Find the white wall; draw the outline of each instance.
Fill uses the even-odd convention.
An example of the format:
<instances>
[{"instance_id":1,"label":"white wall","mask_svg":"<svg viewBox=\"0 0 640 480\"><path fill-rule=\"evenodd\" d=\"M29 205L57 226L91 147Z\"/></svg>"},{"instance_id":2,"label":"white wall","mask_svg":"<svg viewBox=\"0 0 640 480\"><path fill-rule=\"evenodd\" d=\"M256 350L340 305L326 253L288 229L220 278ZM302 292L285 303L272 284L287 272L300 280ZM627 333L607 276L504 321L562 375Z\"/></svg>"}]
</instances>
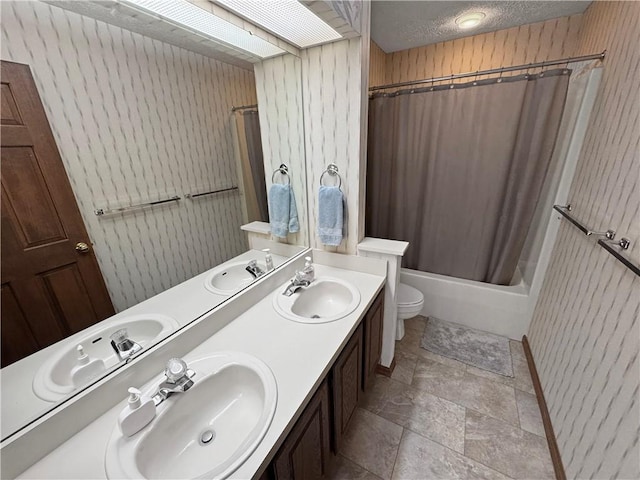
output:
<instances>
[{"instance_id":1,"label":"white wall","mask_svg":"<svg viewBox=\"0 0 640 480\"><path fill-rule=\"evenodd\" d=\"M97 207L115 206L237 185L230 108L235 105L256 103L253 73L62 9L38 2L2 2L2 59L30 65L66 169L115 307L122 310L242 252L246 247L246 239L238 227L243 223L238 193L217 195L111 218L97 218L92 211Z\"/></svg>"}]
</instances>

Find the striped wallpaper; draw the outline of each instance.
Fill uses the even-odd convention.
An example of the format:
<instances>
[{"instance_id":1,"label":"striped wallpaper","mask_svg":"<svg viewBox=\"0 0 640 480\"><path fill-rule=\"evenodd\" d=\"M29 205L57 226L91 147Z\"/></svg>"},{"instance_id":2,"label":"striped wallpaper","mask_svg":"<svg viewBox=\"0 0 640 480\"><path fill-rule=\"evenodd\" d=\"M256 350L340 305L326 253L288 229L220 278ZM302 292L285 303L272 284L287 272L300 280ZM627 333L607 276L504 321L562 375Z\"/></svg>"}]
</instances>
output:
<instances>
[{"instance_id":1,"label":"striped wallpaper","mask_svg":"<svg viewBox=\"0 0 640 480\"><path fill-rule=\"evenodd\" d=\"M459 73L535 62L566 57L572 55L575 49L575 44L580 27L582 15L574 15L497 31L429 45L386 54L376 45L372 47L370 70L370 80L371 86L422 79Z\"/></svg>"},{"instance_id":2,"label":"striped wallpaper","mask_svg":"<svg viewBox=\"0 0 640 480\"><path fill-rule=\"evenodd\" d=\"M639 401L640 361L640 279L593 242L566 223L562 222L546 277L530 328L529 337L568 478L613 478L640 479L640 405ZM607 49L603 78L569 197L577 217L596 230L612 227L618 232L618 237L626 236L633 242L628 255L640 261L640 29L640 2L593 2L584 14L575 54L584 54Z\"/></svg>"},{"instance_id":3,"label":"striped wallpaper","mask_svg":"<svg viewBox=\"0 0 640 480\"><path fill-rule=\"evenodd\" d=\"M364 186L364 170L361 165L361 155L365 155L366 143L361 142L361 128L366 128L366 116L362 114L361 107L363 88L361 84L362 75L361 66L361 38L355 38L307 49L302 52L303 76L303 101L307 171L307 188L309 205L310 247L323 248L317 235L318 203L318 192L321 176L331 162L338 166L342 182L341 187L346 199L347 227L342 244L336 249L328 246L328 249L344 253L356 254L356 244L360 241L359 222L364 210L363 192ZM325 174L324 183L330 186L334 179Z\"/></svg>"},{"instance_id":4,"label":"striped wallpaper","mask_svg":"<svg viewBox=\"0 0 640 480\"><path fill-rule=\"evenodd\" d=\"M241 229L242 217L238 193L216 195L108 218L98 218L92 213L95 207L118 206L192 192L235 186L237 179L230 110L232 106L256 103L253 73L62 9L38 2L2 2L2 59L30 65L58 146L116 310L122 310L160 292L244 251L248 245Z\"/></svg>"},{"instance_id":5,"label":"striped wallpaper","mask_svg":"<svg viewBox=\"0 0 640 480\"><path fill-rule=\"evenodd\" d=\"M304 148L304 123L302 119L302 73L301 58L288 54L265 60L254 65L257 95L258 99L267 189L272 185L272 173L283 163L289 167L289 176L296 200L300 229L299 233L288 235L287 242L291 244L309 246L308 234L305 155ZM276 182L284 181L278 173L275 177Z\"/></svg>"}]
</instances>

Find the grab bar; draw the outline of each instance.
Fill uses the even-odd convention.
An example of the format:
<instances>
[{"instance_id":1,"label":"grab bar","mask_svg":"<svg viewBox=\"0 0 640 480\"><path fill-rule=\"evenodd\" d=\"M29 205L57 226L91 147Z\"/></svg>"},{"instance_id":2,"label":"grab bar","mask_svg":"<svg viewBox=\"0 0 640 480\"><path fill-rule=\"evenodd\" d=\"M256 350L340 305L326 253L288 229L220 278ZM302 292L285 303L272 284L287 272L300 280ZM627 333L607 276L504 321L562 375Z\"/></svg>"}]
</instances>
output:
<instances>
[{"instance_id":1,"label":"grab bar","mask_svg":"<svg viewBox=\"0 0 640 480\"><path fill-rule=\"evenodd\" d=\"M615 241L607 240L602 239L598 240L598 244L602 247L609 253L638 276L640 276L640 267L632 262L630 259L623 255L616 247L618 247L623 250L627 250L630 246L630 242L627 238L623 238L615 243Z\"/></svg>"},{"instance_id":2,"label":"grab bar","mask_svg":"<svg viewBox=\"0 0 640 480\"><path fill-rule=\"evenodd\" d=\"M181 197L176 195L165 199L126 206L125 207L111 208L98 208L94 210L95 216L101 216L110 214L126 212L126 211L135 210L147 207L154 206L166 203L177 201L181 199Z\"/></svg>"},{"instance_id":3,"label":"grab bar","mask_svg":"<svg viewBox=\"0 0 640 480\"><path fill-rule=\"evenodd\" d=\"M191 198L191 199L203 196L208 195L216 194L231 191L238 190L237 186L233 187L223 189L215 190L199 193L190 193L184 194L185 198Z\"/></svg>"},{"instance_id":4,"label":"grab bar","mask_svg":"<svg viewBox=\"0 0 640 480\"><path fill-rule=\"evenodd\" d=\"M605 232L598 232L590 230L569 213L572 211L572 206L573 205L569 204L565 206L558 205L554 205L553 208L561 214L582 232L587 236L595 235L598 236L605 236L606 238L611 240L615 238L615 231L610 229Z\"/></svg>"},{"instance_id":5,"label":"grab bar","mask_svg":"<svg viewBox=\"0 0 640 480\"><path fill-rule=\"evenodd\" d=\"M555 210L587 236L595 235L605 237L598 240L597 244L637 275L640 276L640 267L622 253L623 250L627 250L630 246L630 241L624 237L617 241L615 239L615 230L609 229L605 232L597 232L590 230L569 213L573 209L570 204L565 206L557 205L552 206Z\"/></svg>"}]
</instances>

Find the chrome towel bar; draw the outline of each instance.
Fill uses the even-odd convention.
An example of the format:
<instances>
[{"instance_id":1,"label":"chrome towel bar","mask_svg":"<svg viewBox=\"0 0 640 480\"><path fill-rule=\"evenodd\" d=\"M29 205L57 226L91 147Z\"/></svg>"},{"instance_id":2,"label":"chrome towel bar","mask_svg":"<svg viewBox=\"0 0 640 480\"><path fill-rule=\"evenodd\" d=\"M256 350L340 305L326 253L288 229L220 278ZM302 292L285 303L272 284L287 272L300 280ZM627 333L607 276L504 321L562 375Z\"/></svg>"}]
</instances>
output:
<instances>
[{"instance_id":1,"label":"chrome towel bar","mask_svg":"<svg viewBox=\"0 0 640 480\"><path fill-rule=\"evenodd\" d=\"M197 193L192 193L184 194L185 198L192 198L190 199L197 198L203 196L215 194L232 191L238 190L238 186L236 186L228 188L215 190L205 192Z\"/></svg>"},{"instance_id":2,"label":"chrome towel bar","mask_svg":"<svg viewBox=\"0 0 640 480\"><path fill-rule=\"evenodd\" d=\"M604 237L599 239L597 243L616 259L638 276L640 276L640 267L622 253L630 247L630 241L624 237L619 240L615 241L615 230L609 229L605 232L597 232L591 230L571 215L572 207L570 204L565 206L558 205L554 205L553 209L560 213L566 219L588 237L592 235Z\"/></svg>"},{"instance_id":3,"label":"chrome towel bar","mask_svg":"<svg viewBox=\"0 0 640 480\"><path fill-rule=\"evenodd\" d=\"M177 201L181 199L181 197L176 195L165 199L154 201L137 204L129 205L124 207L112 208L99 208L94 210L95 216L100 216L118 213L122 213L128 211L144 208Z\"/></svg>"}]
</instances>

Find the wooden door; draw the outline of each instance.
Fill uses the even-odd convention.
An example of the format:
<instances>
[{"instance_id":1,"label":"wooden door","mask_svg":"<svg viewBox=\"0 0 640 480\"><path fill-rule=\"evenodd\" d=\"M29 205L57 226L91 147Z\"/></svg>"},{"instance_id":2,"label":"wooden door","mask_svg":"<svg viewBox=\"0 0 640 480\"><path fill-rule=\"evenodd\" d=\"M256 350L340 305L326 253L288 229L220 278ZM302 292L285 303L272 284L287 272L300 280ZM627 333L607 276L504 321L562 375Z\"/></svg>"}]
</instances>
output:
<instances>
[{"instance_id":1,"label":"wooden door","mask_svg":"<svg viewBox=\"0 0 640 480\"><path fill-rule=\"evenodd\" d=\"M365 339L364 358L364 374L363 389L367 389L374 377L376 368L379 362L382 348L383 318L384 318L384 288L379 294L367 313L365 317L365 330L364 335Z\"/></svg>"},{"instance_id":2,"label":"wooden door","mask_svg":"<svg viewBox=\"0 0 640 480\"><path fill-rule=\"evenodd\" d=\"M329 465L330 446L329 397L328 387L326 379L318 389L291 431L273 461L273 472L276 480L317 480L324 477Z\"/></svg>"},{"instance_id":3,"label":"wooden door","mask_svg":"<svg viewBox=\"0 0 640 480\"><path fill-rule=\"evenodd\" d=\"M362 383L363 361L363 328L362 323L354 333L333 366L332 370L333 412L334 452L339 453L343 437L359 401Z\"/></svg>"},{"instance_id":4,"label":"wooden door","mask_svg":"<svg viewBox=\"0 0 640 480\"><path fill-rule=\"evenodd\" d=\"M114 314L114 310L94 254L59 153L28 65L2 61L0 65L1 89L0 129L1 141L1 302L2 314L1 331L2 339L1 364L5 366L36 351L60 340Z\"/></svg>"}]
</instances>

